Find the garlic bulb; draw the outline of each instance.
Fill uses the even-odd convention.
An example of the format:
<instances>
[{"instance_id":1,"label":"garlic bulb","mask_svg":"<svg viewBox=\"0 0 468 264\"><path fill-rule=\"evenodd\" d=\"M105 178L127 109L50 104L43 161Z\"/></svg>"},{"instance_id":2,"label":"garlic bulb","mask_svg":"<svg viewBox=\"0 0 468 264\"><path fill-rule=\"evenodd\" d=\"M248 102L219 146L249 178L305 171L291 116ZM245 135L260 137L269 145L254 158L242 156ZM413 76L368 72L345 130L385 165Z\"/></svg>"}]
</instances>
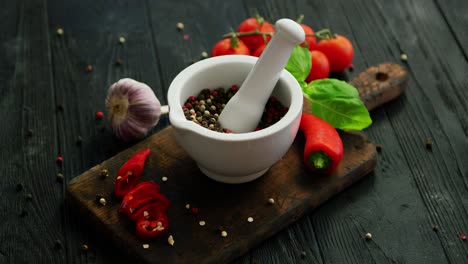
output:
<instances>
[{"instance_id":1,"label":"garlic bulb","mask_svg":"<svg viewBox=\"0 0 468 264\"><path fill-rule=\"evenodd\" d=\"M151 88L147 85L129 78L125 78L118 81L110 86L105 102L106 107L108 114L108 118L113 131L118 138L128 141L143 138L148 132L152 128L158 123L161 112L161 105Z\"/></svg>"}]
</instances>

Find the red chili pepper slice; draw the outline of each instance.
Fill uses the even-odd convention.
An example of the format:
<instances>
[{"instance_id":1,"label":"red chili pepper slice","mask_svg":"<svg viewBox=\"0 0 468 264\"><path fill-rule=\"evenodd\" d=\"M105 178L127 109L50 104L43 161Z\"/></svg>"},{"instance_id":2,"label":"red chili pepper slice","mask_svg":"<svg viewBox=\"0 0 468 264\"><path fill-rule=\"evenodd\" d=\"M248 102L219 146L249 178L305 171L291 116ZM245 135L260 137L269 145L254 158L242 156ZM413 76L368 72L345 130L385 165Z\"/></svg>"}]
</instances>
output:
<instances>
[{"instance_id":1,"label":"red chili pepper slice","mask_svg":"<svg viewBox=\"0 0 468 264\"><path fill-rule=\"evenodd\" d=\"M166 197L159 193L159 187L156 183L148 181L149 182L143 182L139 184L126 195L123 200L120 207L120 212L127 216L132 220L136 220L140 218L140 217L146 209L144 208L150 204L154 204L159 207L161 211L166 212L170 205L169 201Z\"/></svg>"},{"instance_id":2,"label":"red chili pepper slice","mask_svg":"<svg viewBox=\"0 0 468 264\"><path fill-rule=\"evenodd\" d=\"M115 183L115 195L119 198L123 197L132 189L137 185L141 177L146 160L150 153L150 149L148 148L136 154L132 157L125 163L122 166L117 173L117 177Z\"/></svg>"},{"instance_id":3,"label":"red chili pepper slice","mask_svg":"<svg viewBox=\"0 0 468 264\"><path fill-rule=\"evenodd\" d=\"M313 171L316 171L327 174L332 172L339 164L343 156L343 144L341 139L335 128L325 121L317 117L307 113L303 113L301 119L300 128L303 132L306 140L304 150L304 162L307 168Z\"/></svg>"},{"instance_id":4,"label":"red chili pepper slice","mask_svg":"<svg viewBox=\"0 0 468 264\"><path fill-rule=\"evenodd\" d=\"M160 209L159 204L153 203L146 206L146 214L141 217L136 223L136 234L139 239L144 240L150 240L160 236L168 229L169 225L168 217L166 213Z\"/></svg>"}]
</instances>

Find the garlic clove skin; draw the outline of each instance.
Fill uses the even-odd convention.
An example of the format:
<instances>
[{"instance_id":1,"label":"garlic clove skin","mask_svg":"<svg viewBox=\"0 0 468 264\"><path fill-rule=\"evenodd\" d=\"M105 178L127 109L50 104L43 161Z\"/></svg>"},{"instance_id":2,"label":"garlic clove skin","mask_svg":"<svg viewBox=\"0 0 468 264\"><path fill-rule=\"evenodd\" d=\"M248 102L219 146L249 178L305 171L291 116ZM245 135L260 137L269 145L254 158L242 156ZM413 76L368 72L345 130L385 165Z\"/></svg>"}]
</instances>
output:
<instances>
[{"instance_id":1,"label":"garlic clove skin","mask_svg":"<svg viewBox=\"0 0 468 264\"><path fill-rule=\"evenodd\" d=\"M109 88L105 103L108 114L107 116L113 131L117 137L125 141L130 141L140 139L146 136L149 130L155 126L159 121L161 113L161 104L151 88L147 85L129 78L124 78L113 84Z\"/></svg>"}]
</instances>

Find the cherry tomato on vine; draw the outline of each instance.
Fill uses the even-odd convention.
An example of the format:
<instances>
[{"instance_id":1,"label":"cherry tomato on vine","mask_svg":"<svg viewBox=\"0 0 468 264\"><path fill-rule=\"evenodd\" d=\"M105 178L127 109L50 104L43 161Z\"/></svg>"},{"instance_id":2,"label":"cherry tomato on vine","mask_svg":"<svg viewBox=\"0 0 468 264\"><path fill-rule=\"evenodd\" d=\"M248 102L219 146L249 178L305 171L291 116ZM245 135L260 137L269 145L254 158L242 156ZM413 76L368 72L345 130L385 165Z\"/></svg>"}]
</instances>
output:
<instances>
[{"instance_id":1,"label":"cherry tomato on vine","mask_svg":"<svg viewBox=\"0 0 468 264\"><path fill-rule=\"evenodd\" d=\"M351 42L344 36L337 35L329 39L323 39L317 44L316 49L320 51L326 55L329 61L330 65L330 72L341 72L351 66L354 54L354 50Z\"/></svg>"},{"instance_id":2,"label":"cherry tomato on vine","mask_svg":"<svg viewBox=\"0 0 468 264\"><path fill-rule=\"evenodd\" d=\"M225 38L227 39L223 39L215 44L211 51L211 56L231 55L235 54L242 55L250 55L250 52L247 46L239 39Z\"/></svg>"},{"instance_id":3,"label":"cherry tomato on vine","mask_svg":"<svg viewBox=\"0 0 468 264\"><path fill-rule=\"evenodd\" d=\"M266 48L267 44L262 44L262 45L258 47L252 55L256 57L260 57L265 48Z\"/></svg>"},{"instance_id":4,"label":"cherry tomato on vine","mask_svg":"<svg viewBox=\"0 0 468 264\"><path fill-rule=\"evenodd\" d=\"M256 30L263 33L274 33L275 31L273 25L268 22L264 21L264 19L260 17L255 18L249 18L243 21L238 27L237 31L242 33L255 31ZM261 35L251 35L247 36L240 36L239 38L245 43L252 53L256 51L257 48L266 43L264 37ZM267 43L271 38L271 36L266 36Z\"/></svg>"},{"instance_id":5,"label":"cherry tomato on vine","mask_svg":"<svg viewBox=\"0 0 468 264\"><path fill-rule=\"evenodd\" d=\"M312 65L311 70L309 74L306 79L307 84L308 83L314 80L326 78L329 76L330 70L330 66L329 61L325 54L319 51L315 50L311 51L311 59Z\"/></svg>"},{"instance_id":6,"label":"cherry tomato on vine","mask_svg":"<svg viewBox=\"0 0 468 264\"><path fill-rule=\"evenodd\" d=\"M312 28L307 25L303 24L300 24L300 25L303 29L306 35L305 40L305 42L300 45L303 47L308 47L310 51L314 50L317 44L316 41L316 37L314 36L307 36L307 34L311 34L310 35L314 34L314 32Z\"/></svg>"}]
</instances>

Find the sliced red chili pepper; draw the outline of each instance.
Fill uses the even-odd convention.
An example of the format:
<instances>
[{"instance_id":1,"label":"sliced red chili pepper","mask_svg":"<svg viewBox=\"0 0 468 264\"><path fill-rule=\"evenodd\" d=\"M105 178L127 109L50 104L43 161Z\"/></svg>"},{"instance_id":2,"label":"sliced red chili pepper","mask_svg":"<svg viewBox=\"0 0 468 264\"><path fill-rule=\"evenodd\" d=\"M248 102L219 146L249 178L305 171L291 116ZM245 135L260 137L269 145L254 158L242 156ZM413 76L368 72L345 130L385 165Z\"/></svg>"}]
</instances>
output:
<instances>
[{"instance_id":1,"label":"sliced red chili pepper","mask_svg":"<svg viewBox=\"0 0 468 264\"><path fill-rule=\"evenodd\" d=\"M140 217L137 217L144 211L138 212L146 205L155 203L159 206L162 211L166 211L169 208L170 204L169 200L166 197L159 193L159 187L156 183L149 181L145 182L142 182L129 192L125 196L121 204L120 208L120 212L127 216L132 220L136 220Z\"/></svg>"},{"instance_id":2,"label":"sliced red chili pepper","mask_svg":"<svg viewBox=\"0 0 468 264\"><path fill-rule=\"evenodd\" d=\"M146 214L136 222L136 234L139 239L144 240L150 240L160 236L168 229L169 224L168 217L165 211L160 210L160 206L155 203L152 203L146 207Z\"/></svg>"},{"instance_id":3,"label":"sliced red chili pepper","mask_svg":"<svg viewBox=\"0 0 468 264\"><path fill-rule=\"evenodd\" d=\"M119 198L123 197L132 189L137 185L141 177L146 160L150 152L149 148L139 152L132 157L125 163L122 166L117 173L117 177L115 183L115 195Z\"/></svg>"}]
</instances>

